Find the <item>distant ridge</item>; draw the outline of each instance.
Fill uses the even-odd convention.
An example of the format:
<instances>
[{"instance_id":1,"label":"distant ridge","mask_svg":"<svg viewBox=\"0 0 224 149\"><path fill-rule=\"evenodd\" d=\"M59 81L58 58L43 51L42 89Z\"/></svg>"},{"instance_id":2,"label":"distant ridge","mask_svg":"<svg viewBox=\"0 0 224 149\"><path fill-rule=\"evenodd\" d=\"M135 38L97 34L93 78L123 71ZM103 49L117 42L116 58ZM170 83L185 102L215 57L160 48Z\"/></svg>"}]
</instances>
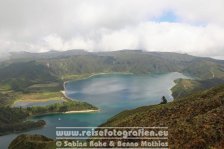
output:
<instances>
[{"instance_id":1,"label":"distant ridge","mask_svg":"<svg viewBox=\"0 0 224 149\"><path fill-rule=\"evenodd\" d=\"M49 50L51 51L40 53L35 53L23 51L21 52L11 52L10 55L10 59L39 59L54 58L70 56L79 55L85 55L89 53L89 52L86 51L81 49L72 49L74 50L63 51Z\"/></svg>"},{"instance_id":2,"label":"distant ridge","mask_svg":"<svg viewBox=\"0 0 224 149\"><path fill-rule=\"evenodd\" d=\"M12 63L24 61L35 61L43 65L49 65L51 72L60 77L66 75L99 73L106 72L128 72L141 74L152 73L180 72L193 77L197 79L201 79L224 78L224 60L217 60L212 58L191 56L192 55L167 52L149 52L141 50L131 50L127 49L118 51L98 52L88 52L81 49L75 49L77 50L61 51L51 51L43 53L37 53L21 52L11 53L11 59L4 63Z\"/></svg>"}]
</instances>

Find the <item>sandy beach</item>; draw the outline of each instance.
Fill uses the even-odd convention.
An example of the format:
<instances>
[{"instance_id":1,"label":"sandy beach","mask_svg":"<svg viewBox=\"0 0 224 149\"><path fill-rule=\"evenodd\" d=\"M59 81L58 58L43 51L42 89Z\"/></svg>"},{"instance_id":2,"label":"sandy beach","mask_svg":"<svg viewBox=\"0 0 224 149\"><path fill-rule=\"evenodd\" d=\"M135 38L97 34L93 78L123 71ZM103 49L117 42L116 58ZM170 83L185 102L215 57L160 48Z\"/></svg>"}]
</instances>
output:
<instances>
[{"instance_id":1,"label":"sandy beach","mask_svg":"<svg viewBox=\"0 0 224 149\"><path fill-rule=\"evenodd\" d=\"M74 113L86 113L99 112L101 110L82 110L78 111L70 111L64 112L65 114Z\"/></svg>"},{"instance_id":2,"label":"sandy beach","mask_svg":"<svg viewBox=\"0 0 224 149\"><path fill-rule=\"evenodd\" d=\"M67 98L69 100L75 100L73 99L66 95L66 94L65 90L62 90L61 92L65 98Z\"/></svg>"},{"instance_id":3,"label":"sandy beach","mask_svg":"<svg viewBox=\"0 0 224 149\"><path fill-rule=\"evenodd\" d=\"M71 111L63 112L64 114L77 113L88 113L97 112L101 111L98 109L96 110L83 110L75 111ZM63 97L65 97L70 100L75 100L71 98L66 95L65 88L65 84L69 81L65 81L67 82L64 82L63 87L64 85L64 90L60 92L65 96Z\"/></svg>"}]
</instances>

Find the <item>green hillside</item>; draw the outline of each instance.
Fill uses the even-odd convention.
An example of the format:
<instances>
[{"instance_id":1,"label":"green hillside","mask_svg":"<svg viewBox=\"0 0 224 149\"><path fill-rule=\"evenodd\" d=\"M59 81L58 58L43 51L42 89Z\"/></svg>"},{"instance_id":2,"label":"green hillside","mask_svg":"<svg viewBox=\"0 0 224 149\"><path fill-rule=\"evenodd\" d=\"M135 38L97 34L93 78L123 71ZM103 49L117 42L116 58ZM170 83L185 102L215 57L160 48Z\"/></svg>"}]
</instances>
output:
<instances>
[{"instance_id":1,"label":"green hillside","mask_svg":"<svg viewBox=\"0 0 224 149\"><path fill-rule=\"evenodd\" d=\"M10 92L8 93L1 93L0 91L0 107L5 106L10 106L14 101L16 97L16 95L15 94Z\"/></svg>"},{"instance_id":2,"label":"green hillside","mask_svg":"<svg viewBox=\"0 0 224 149\"><path fill-rule=\"evenodd\" d=\"M44 126L45 122L41 120L36 122L32 121L26 121L32 116L47 114L51 114L59 112L75 111L86 110L96 110L97 108L87 103L83 102L76 101L72 101L68 99L62 94L61 90L63 90L63 81L59 79L56 75L52 73L48 66L35 61L25 62L19 62L9 63L2 65L0 69L0 135L3 135L16 132L26 131L35 128L39 128ZM46 102L52 100L57 100L62 102L57 103L46 106L39 107L15 108L13 104L20 102Z\"/></svg>"},{"instance_id":3,"label":"green hillside","mask_svg":"<svg viewBox=\"0 0 224 149\"><path fill-rule=\"evenodd\" d=\"M15 132L25 131L31 129L42 127L45 125L45 121L43 121L41 120L36 122L32 121L27 121L28 116L29 118L29 114L26 110L19 108L13 108L5 107L1 107L0 110L0 136L3 135L10 133Z\"/></svg>"},{"instance_id":4,"label":"green hillside","mask_svg":"<svg viewBox=\"0 0 224 149\"><path fill-rule=\"evenodd\" d=\"M59 82L59 81L56 76L53 75L47 67L34 61L29 61L31 62L23 62L13 63L5 66L0 69L0 89L4 90L5 89L11 89L17 91L24 91L27 87L32 85L35 84L55 82Z\"/></svg>"},{"instance_id":5,"label":"green hillside","mask_svg":"<svg viewBox=\"0 0 224 149\"><path fill-rule=\"evenodd\" d=\"M190 63L187 67L182 70L182 72L190 75L196 77L194 78L203 79L207 79L220 78L224 78L224 73L223 75L224 69L224 65L223 61L217 61L210 59L202 58L200 58L191 62Z\"/></svg>"},{"instance_id":6,"label":"green hillside","mask_svg":"<svg viewBox=\"0 0 224 149\"><path fill-rule=\"evenodd\" d=\"M26 134L18 136L13 142L12 141L9 147L9 149L54 149L56 148L54 140L51 139L41 135L24 135Z\"/></svg>"},{"instance_id":7,"label":"green hillside","mask_svg":"<svg viewBox=\"0 0 224 149\"><path fill-rule=\"evenodd\" d=\"M37 53L21 54L17 53L12 54L11 59L5 63L21 62L22 61L33 60L40 63L44 66L48 66L49 71L60 78L66 75L91 74L89 73L115 72L123 72L140 73L140 74L152 72L156 73L171 72L181 72L192 76L199 79L224 78L224 62L220 60L216 60L209 58L196 57L191 55L174 53L166 52L149 52L138 50L125 50L110 52L91 52L71 50L70 51L60 52L55 51L44 53Z\"/></svg>"},{"instance_id":8,"label":"green hillside","mask_svg":"<svg viewBox=\"0 0 224 149\"><path fill-rule=\"evenodd\" d=\"M124 111L108 120L108 121L100 126L106 127L143 127L164 126L169 128L169 148L198 148L223 148L224 146L224 94L224 86L220 86L209 90L202 91L173 102L161 105L146 106L137 108L138 109Z\"/></svg>"},{"instance_id":9,"label":"green hillside","mask_svg":"<svg viewBox=\"0 0 224 149\"><path fill-rule=\"evenodd\" d=\"M220 84L224 84L224 79L214 78L213 79L201 80L182 79L175 80L176 85L171 89L172 91L172 96L177 100L179 98L189 95L198 91L200 91L216 86Z\"/></svg>"}]
</instances>

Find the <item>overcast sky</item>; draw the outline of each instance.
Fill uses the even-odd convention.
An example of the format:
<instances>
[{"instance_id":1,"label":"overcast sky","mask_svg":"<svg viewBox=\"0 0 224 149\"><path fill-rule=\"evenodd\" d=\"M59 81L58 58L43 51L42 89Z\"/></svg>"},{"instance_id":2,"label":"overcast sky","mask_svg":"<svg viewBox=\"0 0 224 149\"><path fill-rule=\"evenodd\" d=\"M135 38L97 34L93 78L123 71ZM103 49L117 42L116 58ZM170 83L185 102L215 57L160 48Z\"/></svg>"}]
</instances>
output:
<instances>
[{"instance_id":1,"label":"overcast sky","mask_svg":"<svg viewBox=\"0 0 224 149\"><path fill-rule=\"evenodd\" d=\"M150 51L164 51L185 53L202 56L220 57L224 57L224 0L0 0L0 53L2 55L9 51L19 51L42 52L50 50L55 50L84 49L90 51L103 51L127 49L140 49Z\"/></svg>"}]
</instances>

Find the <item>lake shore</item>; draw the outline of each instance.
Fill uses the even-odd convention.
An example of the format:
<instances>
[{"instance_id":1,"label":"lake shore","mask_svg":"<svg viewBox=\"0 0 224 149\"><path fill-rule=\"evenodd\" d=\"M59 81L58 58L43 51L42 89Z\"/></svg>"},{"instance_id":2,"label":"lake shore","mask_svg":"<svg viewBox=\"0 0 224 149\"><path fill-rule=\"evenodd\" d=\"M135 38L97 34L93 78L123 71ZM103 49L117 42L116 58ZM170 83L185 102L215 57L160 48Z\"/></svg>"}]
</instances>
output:
<instances>
[{"instance_id":1,"label":"lake shore","mask_svg":"<svg viewBox=\"0 0 224 149\"><path fill-rule=\"evenodd\" d=\"M127 72L105 72L103 73L94 73L90 74L87 76L76 79L74 79L68 80L63 82L63 86L64 90L62 91L61 91L66 98L71 99L71 98L66 95L65 91L66 87L65 88L66 84L67 83L71 81L74 81L83 80L91 78L95 76L104 75L110 75L114 74L127 75L132 75L135 73Z\"/></svg>"},{"instance_id":2,"label":"lake shore","mask_svg":"<svg viewBox=\"0 0 224 149\"><path fill-rule=\"evenodd\" d=\"M67 100L75 100L73 99L68 96L67 95L65 91L66 90L62 90L63 91L60 91ZM65 81L64 83L64 89L65 89Z\"/></svg>"},{"instance_id":3,"label":"lake shore","mask_svg":"<svg viewBox=\"0 0 224 149\"><path fill-rule=\"evenodd\" d=\"M62 112L64 114L79 113L89 113L100 112L100 109L94 110L89 109L85 110L78 110L80 111L74 110L70 111ZM64 90L62 91L61 92L66 99L71 100L76 100L71 98L66 94L65 88L66 90L65 86L67 82L68 82L70 81L65 81L63 84Z\"/></svg>"},{"instance_id":4,"label":"lake shore","mask_svg":"<svg viewBox=\"0 0 224 149\"><path fill-rule=\"evenodd\" d=\"M91 113L100 112L100 110L82 110L78 111L71 111L63 112L64 114L77 113Z\"/></svg>"},{"instance_id":5,"label":"lake shore","mask_svg":"<svg viewBox=\"0 0 224 149\"><path fill-rule=\"evenodd\" d=\"M81 76L81 78L72 80L73 79L69 80L63 82L63 88L65 89L60 92L65 96L63 97L65 97L70 100L76 100L74 99L73 99L67 96L66 91L65 93L66 88L66 84L71 81L75 81L88 79L94 77L94 76L105 75L119 74L124 75L132 75L135 73L127 72L107 72L103 73L94 73L90 74L87 76L82 78Z\"/></svg>"},{"instance_id":6,"label":"lake shore","mask_svg":"<svg viewBox=\"0 0 224 149\"><path fill-rule=\"evenodd\" d=\"M114 74L127 75L132 75L135 73L127 72L104 72L100 73L94 73L79 75L75 75L74 79L73 77L71 77L68 79L63 80L66 81L64 83L70 82L71 81L75 81L88 79L95 76L102 75L110 75ZM72 74L71 76L73 76Z\"/></svg>"},{"instance_id":7,"label":"lake shore","mask_svg":"<svg viewBox=\"0 0 224 149\"><path fill-rule=\"evenodd\" d=\"M128 100L133 101L134 97L128 96L124 96L128 99L127 100L123 100L123 98L114 98L110 96L106 96L101 98L101 99L97 97L96 98L92 97L87 98L87 102L94 100L98 101L101 111L97 110L92 111L88 111L83 108L78 111L71 109L66 112L50 113L44 115L46 115L45 119L51 122L55 122L56 120L58 126L64 126L64 123L72 124L73 123L78 125L76 126L87 126L89 125L97 127L99 125L103 123L108 119L117 114L118 112L139 107L142 106L154 104L158 104L160 100L160 94L165 95L169 94L170 96L170 91L166 91L168 90L174 85L173 81L177 78L180 78L178 77L172 77L168 75L167 76L165 80L163 76L155 78L159 82L151 82L150 79L154 79L154 77L144 78L134 77L130 77L127 81L119 82L118 83L126 85L126 88L130 88L131 91L133 86L128 83L135 81L138 84L134 84L138 87L142 87L141 86L143 83L143 87L149 87L153 85L156 84L160 85L159 86L155 86L159 89L155 91L159 91L162 90L162 93L158 92L158 98L157 96L155 97L159 100L158 102L154 101L151 102L150 98L154 99L156 98L151 96L149 93L144 94L146 100L135 100L138 102L125 102ZM50 128L55 129L55 127L54 123L47 123L48 126L43 128L38 131L39 134L46 133L48 137L55 137L55 132L53 133L48 129ZM62 89L60 90L63 90L63 83L64 83L65 88L66 86L65 91L61 91L61 96L63 92L66 95L70 96L67 85L68 81L63 81L65 82L62 82ZM43 117L41 116L34 119L43 119L44 114ZM94 74L90 75L87 77L92 77L96 75ZM53 114L57 115L58 113L58 116L47 116L47 115L53 115ZM110 76L105 78L111 80ZM152 89L153 92L155 87L150 88ZM105 103L109 103L107 105L103 104ZM172 76L176 76L174 73ZM142 91L149 92L145 90L144 90ZM167 79L169 80L167 84ZM92 81L91 79L88 81ZM124 107L121 105L125 105ZM79 96L76 97L79 98ZM66 119L66 121L63 120ZM115 77L116 79L116 74ZM79 80L81 79L76 79ZM81 101L83 100L78 100Z\"/></svg>"},{"instance_id":8,"label":"lake shore","mask_svg":"<svg viewBox=\"0 0 224 149\"><path fill-rule=\"evenodd\" d=\"M95 76L102 75L111 75L115 74L128 75L133 75L133 73L129 72L110 72L106 73L107 72L103 73L98 73L92 74L88 77L83 79L87 79Z\"/></svg>"},{"instance_id":9,"label":"lake shore","mask_svg":"<svg viewBox=\"0 0 224 149\"><path fill-rule=\"evenodd\" d=\"M37 117L49 115L62 114L72 114L87 113L93 113L100 112L100 110L98 109L96 110L75 110L63 112L52 112L41 114L33 115L30 117Z\"/></svg>"}]
</instances>

